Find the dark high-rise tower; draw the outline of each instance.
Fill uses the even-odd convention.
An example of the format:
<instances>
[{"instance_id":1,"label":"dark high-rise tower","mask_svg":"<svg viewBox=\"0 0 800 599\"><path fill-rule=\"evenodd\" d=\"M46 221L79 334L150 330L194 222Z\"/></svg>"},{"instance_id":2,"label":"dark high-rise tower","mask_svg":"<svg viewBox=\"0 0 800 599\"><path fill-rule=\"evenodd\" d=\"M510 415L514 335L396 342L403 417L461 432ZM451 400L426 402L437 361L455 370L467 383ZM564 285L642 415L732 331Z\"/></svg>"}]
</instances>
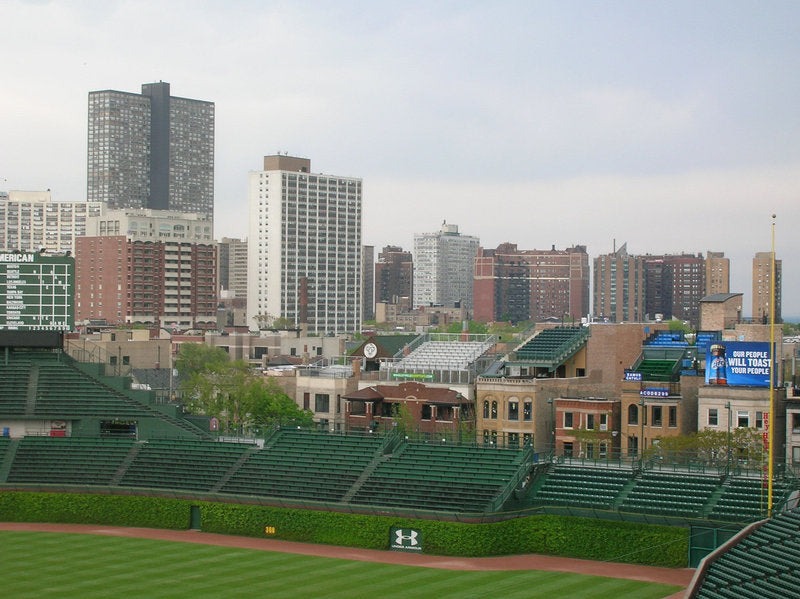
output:
<instances>
[{"instance_id":1,"label":"dark high-rise tower","mask_svg":"<svg viewBox=\"0 0 800 599\"><path fill-rule=\"evenodd\" d=\"M109 208L146 208L198 213L209 219L213 218L214 134L214 103L170 96L170 83L159 82L142 85L142 93L138 94L109 90L90 92L88 112L88 158L87 199L105 202Z\"/></svg>"}]
</instances>

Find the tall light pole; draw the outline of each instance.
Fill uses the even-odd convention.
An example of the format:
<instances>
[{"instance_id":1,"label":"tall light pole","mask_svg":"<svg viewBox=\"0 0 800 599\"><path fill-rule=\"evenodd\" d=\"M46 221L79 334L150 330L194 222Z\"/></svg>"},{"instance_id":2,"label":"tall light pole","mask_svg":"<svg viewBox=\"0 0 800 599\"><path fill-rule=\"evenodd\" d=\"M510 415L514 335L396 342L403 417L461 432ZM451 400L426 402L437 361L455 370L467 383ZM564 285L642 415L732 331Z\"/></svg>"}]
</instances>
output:
<instances>
[{"instance_id":1,"label":"tall light pole","mask_svg":"<svg viewBox=\"0 0 800 599\"><path fill-rule=\"evenodd\" d=\"M774 331L775 319L775 287L776 283L775 260L775 221L776 215L772 213L771 239L770 280L771 284L770 307L770 377L769 381L770 389L770 396L768 442L768 491L767 510L768 516L772 516L773 500L773 440L774 436L773 432L774 428L774 384L775 376L774 372L775 362L774 350L775 344L775 335Z\"/></svg>"}]
</instances>

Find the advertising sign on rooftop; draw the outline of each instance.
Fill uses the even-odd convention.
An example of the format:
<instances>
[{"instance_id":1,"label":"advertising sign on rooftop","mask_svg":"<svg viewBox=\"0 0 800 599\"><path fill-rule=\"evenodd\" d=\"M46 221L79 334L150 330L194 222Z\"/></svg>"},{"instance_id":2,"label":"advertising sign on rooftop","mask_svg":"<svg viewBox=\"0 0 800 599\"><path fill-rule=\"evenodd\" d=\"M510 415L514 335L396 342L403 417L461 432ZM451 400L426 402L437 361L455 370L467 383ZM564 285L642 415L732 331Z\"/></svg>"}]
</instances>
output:
<instances>
[{"instance_id":1,"label":"advertising sign on rooftop","mask_svg":"<svg viewBox=\"0 0 800 599\"><path fill-rule=\"evenodd\" d=\"M708 346L706 353L705 383L710 385L769 387L770 377L770 348L768 342L717 342Z\"/></svg>"}]
</instances>

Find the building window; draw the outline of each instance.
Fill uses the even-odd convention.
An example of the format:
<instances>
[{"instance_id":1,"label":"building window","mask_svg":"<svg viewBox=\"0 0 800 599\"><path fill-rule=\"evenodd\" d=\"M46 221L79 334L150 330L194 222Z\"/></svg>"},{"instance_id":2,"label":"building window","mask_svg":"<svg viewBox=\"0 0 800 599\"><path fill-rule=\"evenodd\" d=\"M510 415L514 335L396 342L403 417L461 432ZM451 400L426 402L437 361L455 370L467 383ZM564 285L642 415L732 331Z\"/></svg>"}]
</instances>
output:
<instances>
[{"instance_id":1,"label":"building window","mask_svg":"<svg viewBox=\"0 0 800 599\"><path fill-rule=\"evenodd\" d=\"M329 412L329 394L315 394L315 412Z\"/></svg>"},{"instance_id":2,"label":"building window","mask_svg":"<svg viewBox=\"0 0 800 599\"><path fill-rule=\"evenodd\" d=\"M496 445L497 443L497 432L498 431L494 430L490 432L491 439L490 442L491 444Z\"/></svg>"},{"instance_id":3,"label":"building window","mask_svg":"<svg viewBox=\"0 0 800 599\"><path fill-rule=\"evenodd\" d=\"M497 403L496 401L492 401L491 406L491 419L497 419Z\"/></svg>"},{"instance_id":4,"label":"building window","mask_svg":"<svg viewBox=\"0 0 800 599\"><path fill-rule=\"evenodd\" d=\"M792 460L794 464L796 464L800 463L800 446L793 446L792 449Z\"/></svg>"},{"instance_id":5,"label":"building window","mask_svg":"<svg viewBox=\"0 0 800 599\"><path fill-rule=\"evenodd\" d=\"M573 453L573 442L564 442L563 445L563 455L566 457L572 457Z\"/></svg>"},{"instance_id":6,"label":"building window","mask_svg":"<svg viewBox=\"0 0 800 599\"><path fill-rule=\"evenodd\" d=\"M565 412L564 415L564 428L569 428L569 429L573 428L573 413L569 412Z\"/></svg>"},{"instance_id":7,"label":"building window","mask_svg":"<svg viewBox=\"0 0 800 599\"><path fill-rule=\"evenodd\" d=\"M713 409L709 408L708 411L708 416L707 418L708 426L714 426L714 427L718 426L718 409L714 408Z\"/></svg>"},{"instance_id":8,"label":"building window","mask_svg":"<svg viewBox=\"0 0 800 599\"><path fill-rule=\"evenodd\" d=\"M303 396L303 409L305 410L309 410L310 408L310 393L304 393Z\"/></svg>"},{"instance_id":9,"label":"building window","mask_svg":"<svg viewBox=\"0 0 800 599\"><path fill-rule=\"evenodd\" d=\"M526 401L523 405L523 420L530 421L532 417L532 402Z\"/></svg>"},{"instance_id":10,"label":"building window","mask_svg":"<svg viewBox=\"0 0 800 599\"><path fill-rule=\"evenodd\" d=\"M432 416L432 409L430 405L426 404L422 406L421 417L422 420L431 420Z\"/></svg>"},{"instance_id":11,"label":"building window","mask_svg":"<svg viewBox=\"0 0 800 599\"><path fill-rule=\"evenodd\" d=\"M749 411L737 411L737 427L741 428L745 428L749 427L750 420Z\"/></svg>"},{"instance_id":12,"label":"building window","mask_svg":"<svg viewBox=\"0 0 800 599\"><path fill-rule=\"evenodd\" d=\"M483 405L483 418L488 420L489 416L489 402L488 400L484 400Z\"/></svg>"},{"instance_id":13,"label":"building window","mask_svg":"<svg viewBox=\"0 0 800 599\"><path fill-rule=\"evenodd\" d=\"M524 446L532 446L533 444L533 435L530 433L523 433L523 442Z\"/></svg>"},{"instance_id":14,"label":"building window","mask_svg":"<svg viewBox=\"0 0 800 599\"><path fill-rule=\"evenodd\" d=\"M586 456L589 459L594 459L594 450L595 448L594 443L587 443L585 448Z\"/></svg>"},{"instance_id":15,"label":"building window","mask_svg":"<svg viewBox=\"0 0 800 599\"><path fill-rule=\"evenodd\" d=\"M628 425L637 425L639 420L638 415L638 408L636 404L630 404L628 410Z\"/></svg>"},{"instance_id":16,"label":"building window","mask_svg":"<svg viewBox=\"0 0 800 599\"><path fill-rule=\"evenodd\" d=\"M763 411L756 411L755 416L755 428L759 429L763 429L764 427Z\"/></svg>"},{"instance_id":17,"label":"building window","mask_svg":"<svg viewBox=\"0 0 800 599\"><path fill-rule=\"evenodd\" d=\"M519 446L519 433L508 433L508 446L514 448L518 448Z\"/></svg>"},{"instance_id":18,"label":"building window","mask_svg":"<svg viewBox=\"0 0 800 599\"><path fill-rule=\"evenodd\" d=\"M489 430L485 429L483 431L483 440L484 444L488 444L489 442Z\"/></svg>"},{"instance_id":19,"label":"building window","mask_svg":"<svg viewBox=\"0 0 800 599\"><path fill-rule=\"evenodd\" d=\"M606 414L601 414L599 417L599 430L602 431L607 431L608 429L608 415Z\"/></svg>"},{"instance_id":20,"label":"building window","mask_svg":"<svg viewBox=\"0 0 800 599\"><path fill-rule=\"evenodd\" d=\"M508 420L519 420L519 403L516 401L511 401L508 405Z\"/></svg>"},{"instance_id":21,"label":"building window","mask_svg":"<svg viewBox=\"0 0 800 599\"><path fill-rule=\"evenodd\" d=\"M668 426L674 429L677 425L677 406L670 406L668 414L669 421Z\"/></svg>"},{"instance_id":22,"label":"building window","mask_svg":"<svg viewBox=\"0 0 800 599\"><path fill-rule=\"evenodd\" d=\"M628 438L628 456L638 456L638 437L631 435Z\"/></svg>"},{"instance_id":23,"label":"building window","mask_svg":"<svg viewBox=\"0 0 800 599\"><path fill-rule=\"evenodd\" d=\"M595 428L595 415L593 414L587 414L587 422L586 426L587 430L594 430Z\"/></svg>"},{"instance_id":24,"label":"building window","mask_svg":"<svg viewBox=\"0 0 800 599\"><path fill-rule=\"evenodd\" d=\"M656 427L662 427L662 406L652 406L651 409L652 413L651 426Z\"/></svg>"},{"instance_id":25,"label":"building window","mask_svg":"<svg viewBox=\"0 0 800 599\"><path fill-rule=\"evenodd\" d=\"M792 413L792 434L800 434L800 413Z\"/></svg>"}]
</instances>

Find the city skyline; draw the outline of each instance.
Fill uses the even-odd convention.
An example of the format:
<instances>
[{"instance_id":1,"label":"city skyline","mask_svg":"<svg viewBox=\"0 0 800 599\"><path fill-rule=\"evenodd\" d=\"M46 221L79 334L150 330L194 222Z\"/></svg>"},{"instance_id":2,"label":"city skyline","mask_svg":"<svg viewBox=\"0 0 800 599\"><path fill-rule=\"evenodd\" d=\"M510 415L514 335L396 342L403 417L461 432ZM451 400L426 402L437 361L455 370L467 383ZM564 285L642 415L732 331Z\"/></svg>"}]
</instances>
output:
<instances>
[{"instance_id":1,"label":"city skyline","mask_svg":"<svg viewBox=\"0 0 800 599\"><path fill-rule=\"evenodd\" d=\"M794 33L800 6L786 1L764 5L748 2L607 3L601 6L544 2L409 4L396 7L346 7L313 2L308 5L235 3L206 5L202 12L151 3L109 3L97 8L78 3L47 4L12 2L0 7L10 46L26 49L0 66L7 90L0 102L5 141L0 152L0 190L52 190L53 199L71 201L86 199L86 93L99 89L132 89L138 82L169 80L176 96L214 100L216 107L215 236L244 237L248 171L258 167L258 157L280 150L314 159L323 171L364 179L364 244L411 248L414 234L432 231L445 219L490 248L507 241L528 248L584 246L592 258L626 242L632 255L724 251L731 261L731 292L742 292L749 306L752 256L770 249L771 214L776 213L776 251L783 264L783 317L800 316L800 265L792 260L790 225L800 214L800 150L794 142L800 123L794 104L800 81L792 60L800 48ZM27 37L32 28L38 32L35 48Z\"/></svg>"}]
</instances>

